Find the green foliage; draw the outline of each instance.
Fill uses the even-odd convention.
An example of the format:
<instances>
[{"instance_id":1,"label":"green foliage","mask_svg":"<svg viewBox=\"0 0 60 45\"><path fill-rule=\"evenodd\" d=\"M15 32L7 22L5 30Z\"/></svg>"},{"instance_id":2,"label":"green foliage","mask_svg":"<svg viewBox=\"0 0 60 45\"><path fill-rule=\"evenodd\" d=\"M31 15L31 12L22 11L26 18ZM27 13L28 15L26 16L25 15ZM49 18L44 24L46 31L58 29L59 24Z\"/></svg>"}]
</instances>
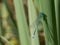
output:
<instances>
[{"instance_id":1,"label":"green foliage","mask_svg":"<svg viewBox=\"0 0 60 45\"><path fill-rule=\"evenodd\" d=\"M13 13L12 13L8 4L5 0L3 0L4 1L4 3L7 9L5 9L5 7L3 7L2 11L3 12L2 15L0 14L0 17L3 16L6 13L6 10L9 12L9 16L8 16L9 21L8 22L10 22L11 23L11 27L10 28L8 26L6 27L7 29L6 29L6 32L10 32L8 31L10 29L11 30L12 28L13 32L15 32L18 38L19 38L19 42L20 44L19 45L39 45L39 40L38 40L38 28L40 27L39 25L41 25L41 22L42 22L43 25L43 29L44 29L45 43L46 43L46 45L60 45L59 41L60 42L60 35L59 34L60 34L59 32L60 32L60 25L59 24L60 24L60 20L59 20L60 19L60 13L59 12L60 12L60 10L59 10L59 4L60 4L59 2L59 0L26 0L26 4L28 5L29 28L27 24L26 16L25 16L26 15L24 11L24 7L23 6L22 0L14 0L15 13L16 13L16 21L14 20L14 18L13 18ZM36 20L39 20L40 21L40 17L38 18L38 16L37 15L41 12L43 13L43 17L41 18L41 22L39 22L39 25L35 24L36 23ZM0 19L0 37L2 35L2 32L1 32L2 31L2 26L1 26L1 23L2 23L1 19ZM34 32L36 28L36 31L34 35ZM30 31L30 36L28 31ZM37 29L37 26L39 26ZM10 42L8 40L7 41ZM0 1L1 2L1 0ZM9 29L8 29L9 28ZM11 29L10 28L11 28ZM4 31L5 32L5 31Z\"/></svg>"}]
</instances>

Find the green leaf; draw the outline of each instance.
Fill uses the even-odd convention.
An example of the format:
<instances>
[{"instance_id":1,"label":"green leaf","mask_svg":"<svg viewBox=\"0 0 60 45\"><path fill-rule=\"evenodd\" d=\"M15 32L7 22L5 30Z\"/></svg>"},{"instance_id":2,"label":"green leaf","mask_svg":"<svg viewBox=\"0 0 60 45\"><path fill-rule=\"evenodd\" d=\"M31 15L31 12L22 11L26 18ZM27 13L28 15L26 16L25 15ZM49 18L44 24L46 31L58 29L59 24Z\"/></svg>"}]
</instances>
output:
<instances>
[{"instance_id":1,"label":"green leaf","mask_svg":"<svg viewBox=\"0 0 60 45\"><path fill-rule=\"evenodd\" d=\"M21 45L30 45L30 40L29 36L27 23L24 10L22 2L22 0L14 0L15 9L16 13L17 24L18 28L19 38Z\"/></svg>"},{"instance_id":2,"label":"green leaf","mask_svg":"<svg viewBox=\"0 0 60 45\"><path fill-rule=\"evenodd\" d=\"M31 36L31 45L39 45L38 35L37 28L35 26L37 25L34 24L37 18L36 8L35 7L32 0L28 0L28 7L29 19L29 24ZM34 34L36 28L36 32L34 36Z\"/></svg>"}]
</instances>

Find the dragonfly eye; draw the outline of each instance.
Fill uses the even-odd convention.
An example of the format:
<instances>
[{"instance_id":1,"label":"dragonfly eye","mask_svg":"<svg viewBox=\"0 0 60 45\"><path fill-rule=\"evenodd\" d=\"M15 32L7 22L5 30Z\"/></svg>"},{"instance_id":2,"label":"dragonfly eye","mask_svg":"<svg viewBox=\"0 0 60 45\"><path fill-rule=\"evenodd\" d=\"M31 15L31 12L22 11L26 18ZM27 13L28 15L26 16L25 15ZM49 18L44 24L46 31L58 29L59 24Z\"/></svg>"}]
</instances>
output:
<instances>
[{"instance_id":1,"label":"dragonfly eye","mask_svg":"<svg viewBox=\"0 0 60 45\"><path fill-rule=\"evenodd\" d=\"M39 15L42 17L43 15L43 13L41 11Z\"/></svg>"}]
</instances>

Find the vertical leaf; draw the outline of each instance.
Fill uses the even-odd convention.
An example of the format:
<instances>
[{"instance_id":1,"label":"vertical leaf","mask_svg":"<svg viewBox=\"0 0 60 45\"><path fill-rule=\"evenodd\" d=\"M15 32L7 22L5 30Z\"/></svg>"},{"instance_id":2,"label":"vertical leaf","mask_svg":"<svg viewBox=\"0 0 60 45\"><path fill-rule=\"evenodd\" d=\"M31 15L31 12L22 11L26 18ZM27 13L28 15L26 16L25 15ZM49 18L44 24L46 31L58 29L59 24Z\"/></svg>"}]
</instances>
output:
<instances>
[{"instance_id":1,"label":"vertical leaf","mask_svg":"<svg viewBox=\"0 0 60 45\"><path fill-rule=\"evenodd\" d=\"M27 23L25 15L23 6L22 1L23 0L14 0L14 2L16 14L17 23L18 27L18 31L21 44L22 45L30 45L30 41L29 34L27 30L28 30Z\"/></svg>"},{"instance_id":2,"label":"vertical leaf","mask_svg":"<svg viewBox=\"0 0 60 45\"><path fill-rule=\"evenodd\" d=\"M2 29L1 22L2 24L1 16L2 18L1 13L2 5L1 7L2 3L0 3L0 37L2 34L1 29L2 31L1 27ZM2 45L1 40L1 36L0 39L0 45Z\"/></svg>"},{"instance_id":3,"label":"vertical leaf","mask_svg":"<svg viewBox=\"0 0 60 45\"><path fill-rule=\"evenodd\" d=\"M58 45L60 45L60 0L54 0L55 4L54 2L55 6L55 10L56 18L56 26L57 24L56 28L57 26L57 31L58 41Z\"/></svg>"},{"instance_id":4,"label":"vertical leaf","mask_svg":"<svg viewBox=\"0 0 60 45\"><path fill-rule=\"evenodd\" d=\"M32 0L28 0L28 6L29 18L29 23L31 36L31 45L39 45L38 34L36 30L35 36L34 34L35 28L37 30L34 23L35 23L35 22L37 18L36 10Z\"/></svg>"},{"instance_id":5,"label":"vertical leaf","mask_svg":"<svg viewBox=\"0 0 60 45\"><path fill-rule=\"evenodd\" d=\"M41 2L43 13L44 14L43 21L44 31L45 35L46 45L58 45L57 35L56 22L55 13L54 0L47 0L43 1L45 0L40 0Z\"/></svg>"}]
</instances>

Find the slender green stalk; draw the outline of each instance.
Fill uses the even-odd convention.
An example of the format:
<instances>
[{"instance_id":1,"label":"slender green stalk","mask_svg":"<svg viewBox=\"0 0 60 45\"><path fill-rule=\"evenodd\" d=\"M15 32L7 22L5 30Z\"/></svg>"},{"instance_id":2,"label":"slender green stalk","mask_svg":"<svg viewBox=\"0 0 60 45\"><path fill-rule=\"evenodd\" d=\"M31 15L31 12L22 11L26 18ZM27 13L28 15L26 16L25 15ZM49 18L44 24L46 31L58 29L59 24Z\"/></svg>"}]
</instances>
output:
<instances>
[{"instance_id":1,"label":"slender green stalk","mask_svg":"<svg viewBox=\"0 0 60 45\"><path fill-rule=\"evenodd\" d=\"M38 35L36 27L35 27L36 25L35 24L36 18L37 20L37 15L35 7L32 0L28 0L28 6L29 18L29 23L31 36L31 45L39 45ZM35 29L36 29L36 33L35 30ZM33 33L35 32L35 34Z\"/></svg>"},{"instance_id":2,"label":"slender green stalk","mask_svg":"<svg viewBox=\"0 0 60 45\"><path fill-rule=\"evenodd\" d=\"M2 7L0 7L0 35L1 37L1 25L2 21L1 19L2 15L1 17L1 11ZM0 6L2 5L0 2Z\"/></svg>"},{"instance_id":3,"label":"slender green stalk","mask_svg":"<svg viewBox=\"0 0 60 45\"><path fill-rule=\"evenodd\" d=\"M23 0L14 0L14 4L16 13L16 16L18 28L19 38L21 45L32 45L30 44L30 40L29 36L27 23L25 15L23 6L22 1Z\"/></svg>"},{"instance_id":4,"label":"slender green stalk","mask_svg":"<svg viewBox=\"0 0 60 45\"><path fill-rule=\"evenodd\" d=\"M34 4L38 11L40 12L41 10L41 4L40 0L34 0Z\"/></svg>"},{"instance_id":5,"label":"slender green stalk","mask_svg":"<svg viewBox=\"0 0 60 45\"><path fill-rule=\"evenodd\" d=\"M36 8L38 9L38 13L43 13L43 9L42 11L43 8L42 5L43 7L42 2L41 0L34 0L35 4L36 6L37 4Z\"/></svg>"},{"instance_id":6,"label":"slender green stalk","mask_svg":"<svg viewBox=\"0 0 60 45\"><path fill-rule=\"evenodd\" d=\"M40 21L38 25L39 28L39 32L41 28L42 29L43 28L42 21L41 23L42 18L38 18L41 12L42 13L43 13L42 8L41 1L39 0L34 0L34 3L38 13L37 15L38 17L36 18ZM40 15L40 17L41 17L41 16Z\"/></svg>"},{"instance_id":7,"label":"slender green stalk","mask_svg":"<svg viewBox=\"0 0 60 45\"><path fill-rule=\"evenodd\" d=\"M55 2L55 10L56 18L57 30L58 41L58 45L60 45L60 0L54 0Z\"/></svg>"},{"instance_id":8,"label":"slender green stalk","mask_svg":"<svg viewBox=\"0 0 60 45\"><path fill-rule=\"evenodd\" d=\"M1 14L2 8L2 3L0 3L0 45L2 45L1 41L2 29L2 12Z\"/></svg>"}]
</instances>

